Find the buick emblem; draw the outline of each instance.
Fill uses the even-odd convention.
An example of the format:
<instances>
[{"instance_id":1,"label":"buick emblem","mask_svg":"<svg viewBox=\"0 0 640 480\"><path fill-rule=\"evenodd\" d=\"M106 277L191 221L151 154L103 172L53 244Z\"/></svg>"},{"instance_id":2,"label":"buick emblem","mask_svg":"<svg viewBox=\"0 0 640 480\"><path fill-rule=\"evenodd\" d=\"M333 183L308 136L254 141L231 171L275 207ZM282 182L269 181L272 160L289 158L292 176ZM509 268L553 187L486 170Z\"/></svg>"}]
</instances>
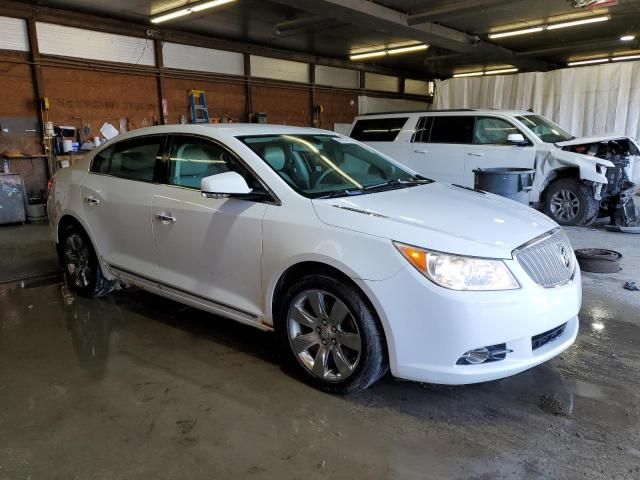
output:
<instances>
[{"instance_id":1,"label":"buick emblem","mask_svg":"<svg viewBox=\"0 0 640 480\"><path fill-rule=\"evenodd\" d=\"M560 256L566 268L570 267L571 260L570 255L566 248L567 247L562 246L560 250Z\"/></svg>"}]
</instances>

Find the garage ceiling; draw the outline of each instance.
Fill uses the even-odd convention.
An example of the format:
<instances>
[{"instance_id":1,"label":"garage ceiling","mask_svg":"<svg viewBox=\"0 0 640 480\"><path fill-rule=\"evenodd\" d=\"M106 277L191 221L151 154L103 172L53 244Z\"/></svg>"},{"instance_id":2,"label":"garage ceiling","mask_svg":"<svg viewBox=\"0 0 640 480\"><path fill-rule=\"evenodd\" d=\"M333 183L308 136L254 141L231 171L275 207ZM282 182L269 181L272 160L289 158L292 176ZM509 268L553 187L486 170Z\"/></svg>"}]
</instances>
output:
<instances>
[{"instance_id":1,"label":"garage ceiling","mask_svg":"<svg viewBox=\"0 0 640 480\"><path fill-rule=\"evenodd\" d=\"M160 27L252 43L275 48L345 59L353 52L379 49L387 46L409 42L426 42L432 46L428 50L367 60L367 63L394 69L405 74L446 76L458 72L513 64L522 70L543 70L565 66L567 61L614 53L637 52L640 48L640 0L608 0L583 8L573 8L572 1L562 0L433 0L427 1L403 0L238 0L226 5L161 24ZM149 23L149 15L191 3L185 0L39 0L32 3L144 23ZM603 15L610 15L610 21L490 40L489 34ZM635 33L636 39L630 42L621 42L620 36Z\"/></svg>"}]
</instances>

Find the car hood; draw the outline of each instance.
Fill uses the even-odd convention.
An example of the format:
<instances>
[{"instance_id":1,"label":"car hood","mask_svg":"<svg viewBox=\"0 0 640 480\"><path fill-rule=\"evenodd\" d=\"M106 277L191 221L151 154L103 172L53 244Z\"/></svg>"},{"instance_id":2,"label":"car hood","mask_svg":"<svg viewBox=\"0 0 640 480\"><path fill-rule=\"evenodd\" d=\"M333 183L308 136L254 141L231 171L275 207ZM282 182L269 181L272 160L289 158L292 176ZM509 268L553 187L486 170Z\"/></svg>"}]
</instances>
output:
<instances>
[{"instance_id":1,"label":"car hood","mask_svg":"<svg viewBox=\"0 0 640 480\"><path fill-rule=\"evenodd\" d=\"M617 135L608 135L610 136L592 137L587 137L575 138L571 140L567 141L560 142L556 142L555 145L560 147L581 145L585 144L598 143L608 141L622 140L626 140L630 139L629 137Z\"/></svg>"},{"instance_id":2,"label":"car hood","mask_svg":"<svg viewBox=\"0 0 640 480\"><path fill-rule=\"evenodd\" d=\"M555 222L534 209L496 195L478 192L458 186L435 182L426 185L383 192L331 199L314 199L313 205L320 220L326 224L443 252L494 258L511 258L513 249L558 226Z\"/></svg>"}]
</instances>

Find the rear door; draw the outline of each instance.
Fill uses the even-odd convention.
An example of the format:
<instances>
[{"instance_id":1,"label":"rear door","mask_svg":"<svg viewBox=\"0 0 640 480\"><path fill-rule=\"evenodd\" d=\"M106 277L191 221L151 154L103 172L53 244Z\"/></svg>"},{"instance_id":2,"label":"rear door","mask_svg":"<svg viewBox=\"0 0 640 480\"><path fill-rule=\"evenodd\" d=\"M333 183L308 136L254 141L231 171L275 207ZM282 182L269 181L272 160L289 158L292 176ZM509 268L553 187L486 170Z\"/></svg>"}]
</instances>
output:
<instances>
[{"instance_id":1,"label":"rear door","mask_svg":"<svg viewBox=\"0 0 640 480\"><path fill-rule=\"evenodd\" d=\"M509 134L521 134L527 139L526 135L517 127L506 119L490 116L476 116L473 134L473 143L464 146L465 168L463 186L474 187L474 175L473 171L479 168L534 168L535 152L533 144L529 139L527 145L513 145L506 142Z\"/></svg>"},{"instance_id":2,"label":"rear door","mask_svg":"<svg viewBox=\"0 0 640 480\"><path fill-rule=\"evenodd\" d=\"M464 149L472 143L474 120L473 116L453 115L433 115L420 117L411 145L411 158L410 167L426 177L443 182L461 184L465 181L465 156Z\"/></svg>"},{"instance_id":3,"label":"rear door","mask_svg":"<svg viewBox=\"0 0 640 480\"><path fill-rule=\"evenodd\" d=\"M240 173L254 189L261 188L259 182L225 146L209 139L186 135L176 135L171 138L168 160L163 182L152 197L153 233L158 262L160 282L224 314L245 322L257 322L261 315L261 284L262 224L267 203L235 198L204 198L200 190L201 179L207 176L232 171Z\"/></svg>"},{"instance_id":4,"label":"rear door","mask_svg":"<svg viewBox=\"0 0 640 480\"><path fill-rule=\"evenodd\" d=\"M92 164L91 170L82 184L81 191L84 210L99 255L110 265L122 270L153 278L157 277L157 268L153 246L153 237L151 227L151 198L156 187L154 183L166 139L165 135L154 135L122 141L98 154Z\"/></svg>"}]
</instances>

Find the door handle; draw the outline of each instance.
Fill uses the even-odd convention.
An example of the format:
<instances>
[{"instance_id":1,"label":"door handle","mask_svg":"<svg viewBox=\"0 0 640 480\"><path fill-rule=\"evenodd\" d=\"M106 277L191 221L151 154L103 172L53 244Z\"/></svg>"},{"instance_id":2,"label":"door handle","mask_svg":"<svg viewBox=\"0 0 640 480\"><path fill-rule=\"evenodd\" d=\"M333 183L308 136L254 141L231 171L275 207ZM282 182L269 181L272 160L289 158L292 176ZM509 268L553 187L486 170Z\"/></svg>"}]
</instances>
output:
<instances>
[{"instance_id":1,"label":"door handle","mask_svg":"<svg viewBox=\"0 0 640 480\"><path fill-rule=\"evenodd\" d=\"M427 154L428 152L428 150L426 150L414 149L413 152L417 154Z\"/></svg>"},{"instance_id":2,"label":"door handle","mask_svg":"<svg viewBox=\"0 0 640 480\"><path fill-rule=\"evenodd\" d=\"M155 218L160 221L164 223L174 223L177 219L169 214L162 212L155 214Z\"/></svg>"},{"instance_id":3,"label":"door handle","mask_svg":"<svg viewBox=\"0 0 640 480\"><path fill-rule=\"evenodd\" d=\"M87 196L85 199L86 203L90 205L91 206L96 205L100 203L100 200L92 196Z\"/></svg>"},{"instance_id":4,"label":"door handle","mask_svg":"<svg viewBox=\"0 0 640 480\"><path fill-rule=\"evenodd\" d=\"M473 152L469 152L466 154L470 156L482 157L486 154L483 153L477 153Z\"/></svg>"}]
</instances>

